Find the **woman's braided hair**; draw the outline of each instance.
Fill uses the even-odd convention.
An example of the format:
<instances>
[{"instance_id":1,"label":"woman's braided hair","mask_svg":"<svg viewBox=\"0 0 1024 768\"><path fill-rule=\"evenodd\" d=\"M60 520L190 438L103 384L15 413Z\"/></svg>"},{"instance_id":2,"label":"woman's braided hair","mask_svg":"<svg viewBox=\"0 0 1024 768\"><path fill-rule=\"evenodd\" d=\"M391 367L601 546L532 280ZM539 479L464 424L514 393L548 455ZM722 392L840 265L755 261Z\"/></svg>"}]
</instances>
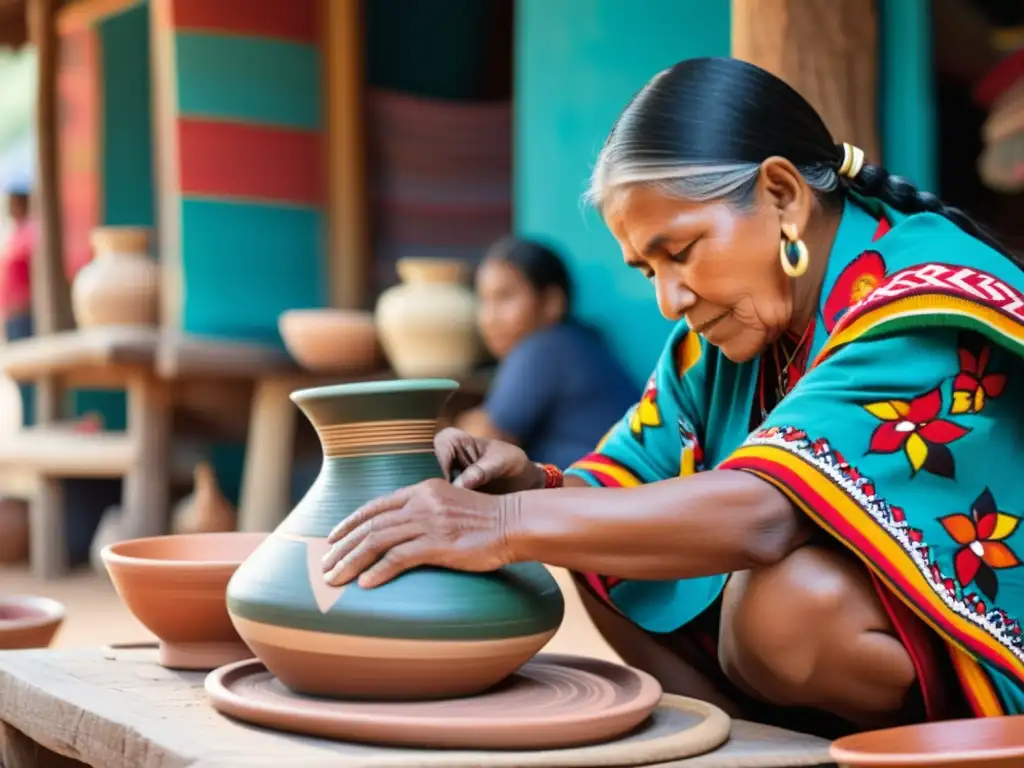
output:
<instances>
[{"instance_id":1,"label":"woman's braided hair","mask_svg":"<svg viewBox=\"0 0 1024 768\"><path fill-rule=\"evenodd\" d=\"M849 145L836 144L820 115L803 97L781 79L749 63L730 58L701 58L685 60L656 75L631 100L612 128L594 168L587 197L599 207L607 190L621 184L643 184L659 187L669 194L697 202L723 200L742 208L753 203L761 163L771 156L785 157L794 164L825 205L835 205L846 191L876 200L903 214L930 212L941 215L967 233L990 246L1024 269L1024 261L962 210L946 204L934 194L919 190L913 183L877 165L863 163L863 152ZM847 166L852 150L857 153L856 167Z\"/></svg>"}]
</instances>

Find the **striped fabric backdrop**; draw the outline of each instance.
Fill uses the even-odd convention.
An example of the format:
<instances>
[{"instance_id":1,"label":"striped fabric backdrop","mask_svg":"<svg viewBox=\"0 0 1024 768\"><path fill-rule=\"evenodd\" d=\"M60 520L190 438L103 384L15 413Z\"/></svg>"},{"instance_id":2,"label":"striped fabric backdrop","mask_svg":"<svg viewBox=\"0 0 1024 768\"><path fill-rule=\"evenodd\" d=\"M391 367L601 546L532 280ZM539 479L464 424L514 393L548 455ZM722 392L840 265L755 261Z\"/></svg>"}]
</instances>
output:
<instances>
[{"instance_id":1,"label":"striped fabric backdrop","mask_svg":"<svg viewBox=\"0 0 1024 768\"><path fill-rule=\"evenodd\" d=\"M181 250L184 296L183 326L188 332L276 342L278 313L292 307L321 306L326 302L325 147L318 0L168 0L169 12L160 15L160 34L173 35L177 166L180 203Z\"/></svg>"}]
</instances>

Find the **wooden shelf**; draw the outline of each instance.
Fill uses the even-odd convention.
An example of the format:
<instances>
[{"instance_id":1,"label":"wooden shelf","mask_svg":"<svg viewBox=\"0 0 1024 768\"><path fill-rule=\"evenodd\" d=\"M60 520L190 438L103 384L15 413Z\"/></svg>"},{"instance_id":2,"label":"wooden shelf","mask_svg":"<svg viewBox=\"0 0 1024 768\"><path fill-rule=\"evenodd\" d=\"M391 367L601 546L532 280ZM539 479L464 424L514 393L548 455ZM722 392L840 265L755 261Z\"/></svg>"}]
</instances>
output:
<instances>
[{"instance_id":1,"label":"wooden shelf","mask_svg":"<svg viewBox=\"0 0 1024 768\"><path fill-rule=\"evenodd\" d=\"M73 431L67 427L51 426L28 428L0 439L0 467L16 469L20 472L30 472L52 477L121 477L128 473L136 458L135 444L127 434L114 432L84 434Z\"/></svg>"}]
</instances>

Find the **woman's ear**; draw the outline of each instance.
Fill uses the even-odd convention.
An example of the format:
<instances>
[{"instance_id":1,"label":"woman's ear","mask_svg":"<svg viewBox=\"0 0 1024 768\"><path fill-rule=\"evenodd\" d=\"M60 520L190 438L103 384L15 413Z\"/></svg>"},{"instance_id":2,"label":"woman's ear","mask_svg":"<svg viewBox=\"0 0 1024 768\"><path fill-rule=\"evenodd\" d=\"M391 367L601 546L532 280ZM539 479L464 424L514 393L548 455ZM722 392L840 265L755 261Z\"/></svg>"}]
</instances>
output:
<instances>
[{"instance_id":1,"label":"woman's ear","mask_svg":"<svg viewBox=\"0 0 1024 768\"><path fill-rule=\"evenodd\" d=\"M540 309L542 318L546 324L553 325L562 321L565 317L567 310L567 301L565 293L562 289L556 286L549 286L541 292L540 298L541 300L541 305Z\"/></svg>"},{"instance_id":2,"label":"woman's ear","mask_svg":"<svg viewBox=\"0 0 1024 768\"><path fill-rule=\"evenodd\" d=\"M800 236L805 232L815 204L814 192L794 165L784 157L772 156L761 163L758 179L756 195L758 204L770 206L778 211L781 224L790 224Z\"/></svg>"}]
</instances>

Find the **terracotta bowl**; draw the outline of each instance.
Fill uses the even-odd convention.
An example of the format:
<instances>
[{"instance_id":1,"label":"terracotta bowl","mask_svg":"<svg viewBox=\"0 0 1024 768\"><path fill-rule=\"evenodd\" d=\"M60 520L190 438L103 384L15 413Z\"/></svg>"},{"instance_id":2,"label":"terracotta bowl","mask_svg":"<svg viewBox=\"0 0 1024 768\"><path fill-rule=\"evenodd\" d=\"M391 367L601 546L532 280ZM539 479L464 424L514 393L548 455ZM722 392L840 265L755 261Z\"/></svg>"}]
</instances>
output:
<instances>
[{"instance_id":1,"label":"terracotta bowl","mask_svg":"<svg viewBox=\"0 0 1024 768\"><path fill-rule=\"evenodd\" d=\"M279 318L279 331L289 352L298 363L309 370L327 373L343 373L370 372L382 366L382 358L373 314L369 312L325 308L321 309L302 309L285 311Z\"/></svg>"},{"instance_id":2,"label":"terracotta bowl","mask_svg":"<svg viewBox=\"0 0 1024 768\"><path fill-rule=\"evenodd\" d=\"M913 766L932 768L1014 768L1024 765L1024 715L934 722L867 732L848 736L833 742L830 752L832 760L842 768L869 766L876 768L909 768Z\"/></svg>"},{"instance_id":3,"label":"terracotta bowl","mask_svg":"<svg viewBox=\"0 0 1024 768\"><path fill-rule=\"evenodd\" d=\"M0 650L11 650L49 647L65 616L65 608L61 603L47 598L26 596L0 595Z\"/></svg>"},{"instance_id":4,"label":"terracotta bowl","mask_svg":"<svg viewBox=\"0 0 1024 768\"><path fill-rule=\"evenodd\" d=\"M225 664L254 656L235 631L226 610L226 591L229 580L240 565L267 538L265 533L233 533L172 535L124 541L103 548L101 555L117 592L128 609L160 642L160 664L178 669L209 670Z\"/></svg>"}]
</instances>

